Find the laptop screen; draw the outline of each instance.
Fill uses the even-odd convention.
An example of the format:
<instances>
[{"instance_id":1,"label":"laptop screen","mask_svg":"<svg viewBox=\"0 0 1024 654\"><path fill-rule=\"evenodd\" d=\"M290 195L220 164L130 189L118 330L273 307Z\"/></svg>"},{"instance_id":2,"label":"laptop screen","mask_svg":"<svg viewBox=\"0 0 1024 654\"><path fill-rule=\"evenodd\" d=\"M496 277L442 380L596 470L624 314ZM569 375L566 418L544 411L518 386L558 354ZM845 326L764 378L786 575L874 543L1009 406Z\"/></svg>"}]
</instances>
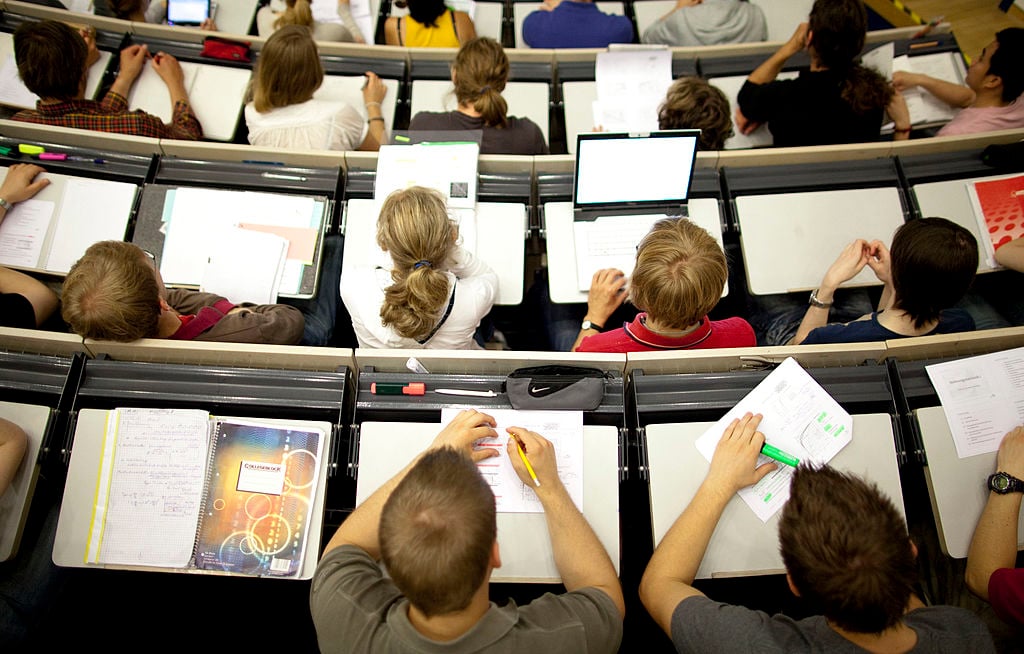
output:
<instances>
[{"instance_id":1,"label":"laptop screen","mask_svg":"<svg viewBox=\"0 0 1024 654\"><path fill-rule=\"evenodd\" d=\"M639 204L661 204L682 203L688 198L700 130L670 130L645 134L609 133L587 133L578 135L574 192L574 205L578 208L597 208Z\"/></svg>"}]
</instances>

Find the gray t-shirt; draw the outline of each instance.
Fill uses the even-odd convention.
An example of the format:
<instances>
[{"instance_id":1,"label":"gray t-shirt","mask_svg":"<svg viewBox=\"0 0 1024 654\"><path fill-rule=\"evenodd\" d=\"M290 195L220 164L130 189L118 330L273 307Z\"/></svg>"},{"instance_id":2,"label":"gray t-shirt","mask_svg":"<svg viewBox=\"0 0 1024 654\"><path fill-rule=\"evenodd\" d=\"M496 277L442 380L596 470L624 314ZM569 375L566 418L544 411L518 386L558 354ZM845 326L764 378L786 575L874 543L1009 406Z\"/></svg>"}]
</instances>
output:
<instances>
[{"instance_id":1,"label":"gray t-shirt","mask_svg":"<svg viewBox=\"0 0 1024 654\"><path fill-rule=\"evenodd\" d=\"M485 126L482 118L469 116L458 111L449 112L419 112L412 119L409 126L409 131L469 131L482 130L481 154L538 155L549 153L542 131L530 118L507 116L507 126L502 128Z\"/></svg>"},{"instance_id":2,"label":"gray t-shirt","mask_svg":"<svg viewBox=\"0 0 1024 654\"><path fill-rule=\"evenodd\" d=\"M321 652L387 652L391 653L472 652L506 653L521 652L617 652L622 636L622 621L614 602L601 590L589 588L560 595L546 594L522 608L511 601L502 608L492 603L488 612L471 630L454 641L435 642L419 634L408 619L408 602L374 560L361 548L347 545L331 551L320 561L311 587L310 606Z\"/></svg>"},{"instance_id":3,"label":"gray t-shirt","mask_svg":"<svg viewBox=\"0 0 1024 654\"><path fill-rule=\"evenodd\" d=\"M768 653L773 652L827 652L831 654L862 654L866 651L847 640L831 629L822 615L796 621L781 614L773 616L739 606L719 603L702 596L695 596L682 600L673 613L671 626L673 643L679 653L713 651L717 653L744 652ZM914 610L905 616L904 622L916 631L919 640L912 652L962 654L996 652L990 634L984 623L970 611L950 606L933 606Z\"/></svg>"}]
</instances>

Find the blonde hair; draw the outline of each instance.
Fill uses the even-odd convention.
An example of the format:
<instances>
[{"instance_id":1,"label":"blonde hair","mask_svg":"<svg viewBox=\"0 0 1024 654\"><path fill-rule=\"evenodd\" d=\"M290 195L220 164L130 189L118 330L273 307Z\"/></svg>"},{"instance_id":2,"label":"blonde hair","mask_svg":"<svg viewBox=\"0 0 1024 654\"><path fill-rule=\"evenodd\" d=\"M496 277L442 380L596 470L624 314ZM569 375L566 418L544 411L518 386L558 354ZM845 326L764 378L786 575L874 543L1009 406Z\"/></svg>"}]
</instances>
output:
<instances>
[{"instance_id":1,"label":"blonde hair","mask_svg":"<svg viewBox=\"0 0 1024 654\"><path fill-rule=\"evenodd\" d=\"M256 111L262 113L273 109L308 101L323 82L324 73L310 28L300 25L285 25L273 33L267 40L259 55L253 77L252 98Z\"/></svg>"},{"instance_id":2,"label":"blonde hair","mask_svg":"<svg viewBox=\"0 0 1024 654\"><path fill-rule=\"evenodd\" d=\"M638 246L636 264L630 282L630 297L633 304L647 313L661 324L675 328L684 328L698 322L718 303L728 275L727 263L723 250L707 231L686 219L666 219L656 223Z\"/></svg>"},{"instance_id":3,"label":"blonde hair","mask_svg":"<svg viewBox=\"0 0 1024 654\"><path fill-rule=\"evenodd\" d=\"M82 337L126 342L156 335L161 311L159 287L154 270L144 257L142 250L133 244L120 241L104 241L93 244L71 268L64 281L62 295L62 316L74 332Z\"/></svg>"},{"instance_id":4,"label":"blonde hair","mask_svg":"<svg viewBox=\"0 0 1024 654\"><path fill-rule=\"evenodd\" d=\"M507 123L507 103L501 94L507 83L510 65L503 48L496 40L486 37L480 37L469 40L461 46L452 65L456 98L459 104L472 106L482 116L485 126L496 127L505 127Z\"/></svg>"},{"instance_id":5,"label":"blonde hair","mask_svg":"<svg viewBox=\"0 0 1024 654\"><path fill-rule=\"evenodd\" d=\"M288 25L299 25L309 27L313 27L314 19L312 13L310 0L286 0L286 8L284 12L279 15L273 24L275 30Z\"/></svg>"},{"instance_id":6,"label":"blonde hair","mask_svg":"<svg viewBox=\"0 0 1024 654\"><path fill-rule=\"evenodd\" d=\"M391 193L382 206L377 225L377 244L391 255L393 266L391 275L394 283L385 290L385 297L380 313L382 324L393 329L400 336L419 340L429 335L439 320L449 296L449 280L445 273L454 244L454 225L448 215L444 198L435 190L415 186Z\"/></svg>"}]
</instances>

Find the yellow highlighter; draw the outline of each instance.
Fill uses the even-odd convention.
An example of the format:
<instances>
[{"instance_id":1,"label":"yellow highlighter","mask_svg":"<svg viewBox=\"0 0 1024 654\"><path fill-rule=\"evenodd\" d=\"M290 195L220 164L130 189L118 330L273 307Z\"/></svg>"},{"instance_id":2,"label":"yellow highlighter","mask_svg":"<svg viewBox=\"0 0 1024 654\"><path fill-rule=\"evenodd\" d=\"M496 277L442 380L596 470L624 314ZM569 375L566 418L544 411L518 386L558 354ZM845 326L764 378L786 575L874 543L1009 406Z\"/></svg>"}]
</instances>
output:
<instances>
[{"instance_id":1,"label":"yellow highlighter","mask_svg":"<svg viewBox=\"0 0 1024 654\"><path fill-rule=\"evenodd\" d=\"M534 470L525 453L525 445L522 441L516 434L512 433L511 436L516 441L518 453L531 477L537 487L541 485Z\"/></svg>"}]
</instances>

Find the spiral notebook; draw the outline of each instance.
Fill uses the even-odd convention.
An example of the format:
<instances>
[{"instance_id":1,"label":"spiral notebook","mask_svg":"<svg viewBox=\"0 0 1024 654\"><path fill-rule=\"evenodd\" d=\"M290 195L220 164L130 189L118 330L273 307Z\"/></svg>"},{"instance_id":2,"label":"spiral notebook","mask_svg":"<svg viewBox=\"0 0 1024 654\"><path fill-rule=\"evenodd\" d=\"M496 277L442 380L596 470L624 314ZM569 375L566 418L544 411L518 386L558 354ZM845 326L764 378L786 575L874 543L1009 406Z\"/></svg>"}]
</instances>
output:
<instances>
[{"instance_id":1,"label":"spiral notebook","mask_svg":"<svg viewBox=\"0 0 1024 654\"><path fill-rule=\"evenodd\" d=\"M265 421L240 418L216 418L201 410L120 408L108 412L85 555L85 563L200 569L258 576L294 577L301 571L322 460L330 423L305 421Z\"/></svg>"}]
</instances>

